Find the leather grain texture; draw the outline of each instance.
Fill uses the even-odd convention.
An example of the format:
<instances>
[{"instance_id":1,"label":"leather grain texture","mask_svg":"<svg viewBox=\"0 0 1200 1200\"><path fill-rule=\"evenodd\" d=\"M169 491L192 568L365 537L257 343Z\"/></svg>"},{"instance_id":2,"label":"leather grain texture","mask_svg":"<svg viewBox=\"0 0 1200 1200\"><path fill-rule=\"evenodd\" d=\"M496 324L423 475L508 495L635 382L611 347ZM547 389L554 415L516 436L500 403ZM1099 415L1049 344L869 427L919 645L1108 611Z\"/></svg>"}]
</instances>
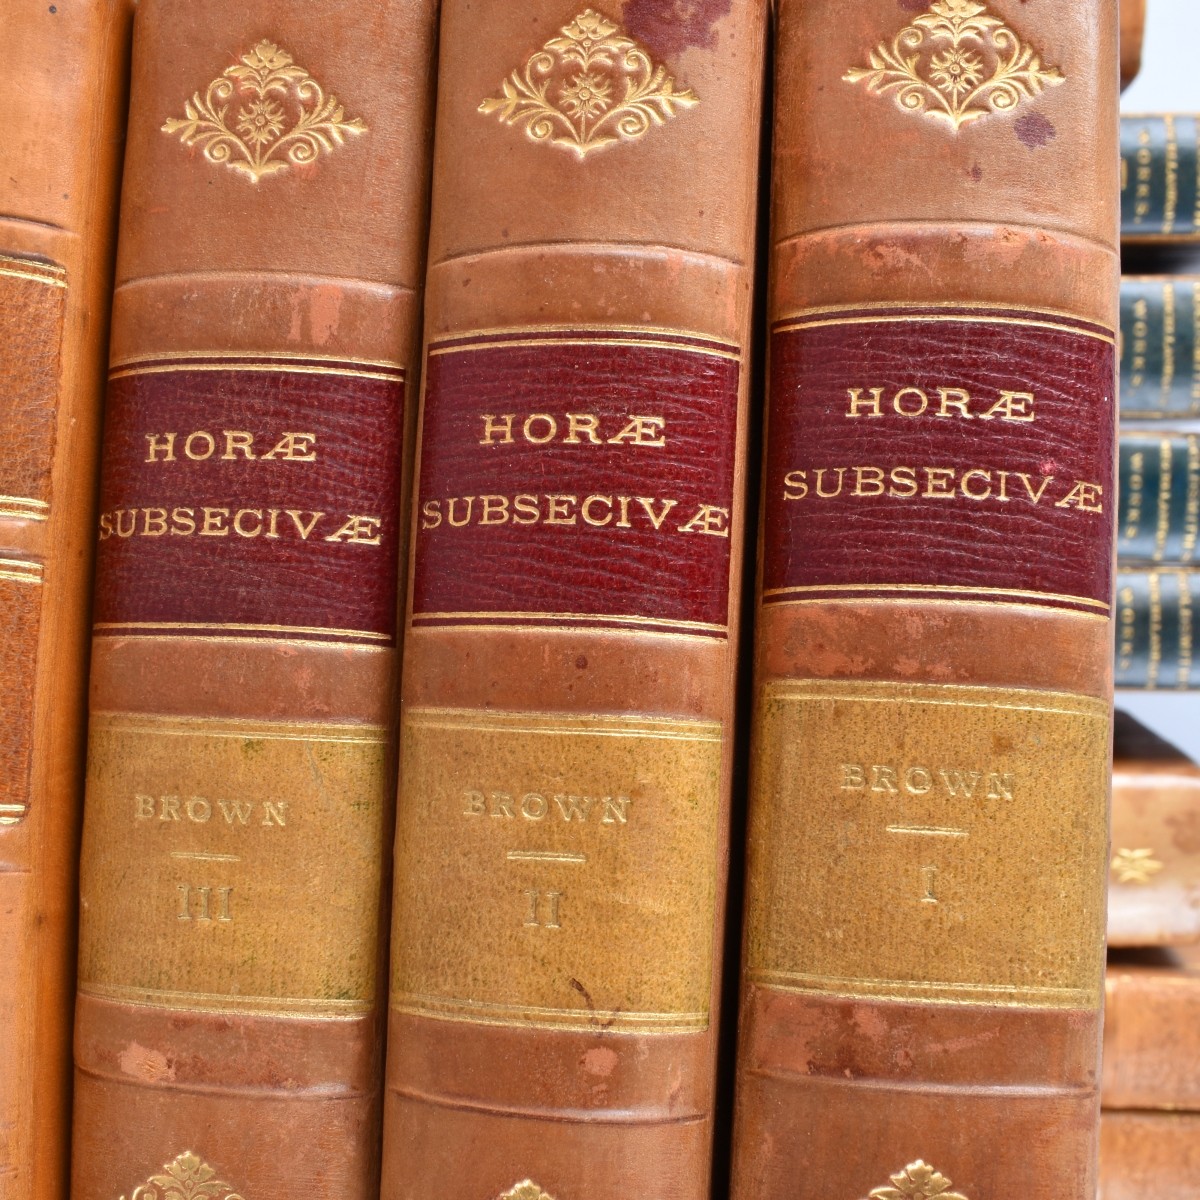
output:
<instances>
[{"instance_id":1,"label":"leather grain texture","mask_svg":"<svg viewBox=\"0 0 1200 1200\"><path fill-rule=\"evenodd\" d=\"M1112 796L1112 832L1108 912L1108 942L1112 947L1190 944L1200 940L1200 767L1181 757L1170 761L1118 759L1114 764Z\"/></svg>"},{"instance_id":2,"label":"leather grain texture","mask_svg":"<svg viewBox=\"0 0 1200 1200\"><path fill-rule=\"evenodd\" d=\"M766 3L669 6L637 0L592 7L555 0L453 0L443 5L426 328L427 374L414 531L413 612L406 639L382 1196L390 1200L440 1193L481 1197L700 1200L710 1189L718 996L734 733L732 725L743 529L755 214Z\"/></svg>"},{"instance_id":3,"label":"leather grain texture","mask_svg":"<svg viewBox=\"0 0 1200 1200\"><path fill-rule=\"evenodd\" d=\"M177 1193L283 1200L298 1193L364 1200L377 1192L387 855L394 801L397 578L403 560L428 188L434 5L426 0L396 0L350 15L335 3L191 4L148 0L138 8L110 366L112 407L101 519L92 527L100 548L83 863L72 1192L81 1200Z\"/></svg>"},{"instance_id":4,"label":"leather grain texture","mask_svg":"<svg viewBox=\"0 0 1200 1200\"><path fill-rule=\"evenodd\" d=\"M1095 1195L1112 627L1109 619L1117 258L1117 4L1111 0L1067 6L999 0L983 5L783 0L777 5L770 300L771 338L747 874L747 914L733 1156L734 1200L939 1194L1090 1200ZM1055 503L1031 519L999 495L999 472L1038 462L1038 475L1093 485L1074 493L1089 511ZM1072 919L1044 933L1060 951L1042 958L1038 936L1012 936L1046 907L1028 896L1044 886ZM996 71L1018 45L1037 77L996 103Z\"/></svg>"},{"instance_id":5,"label":"leather grain texture","mask_svg":"<svg viewBox=\"0 0 1200 1200\"><path fill-rule=\"evenodd\" d=\"M1195 1200L1200 1173L1200 1113L1132 1112L1107 1111L1102 1113L1099 1192L1099 1200L1144 1200L1147 1196L1159 1200Z\"/></svg>"},{"instance_id":6,"label":"leather grain texture","mask_svg":"<svg viewBox=\"0 0 1200 1200\"><path fill-rule=\"evenodd\" d=\"M127 68L128 6L118 0L56 5L15 1L5 6L0 44L0 100L6 132L0 143L0 769L0 1196L7 1200L63 1200L67 1189L70 1062L88 614L103 372L115 239L115 193L119 175Z\"/></svg>"}]
</instances>

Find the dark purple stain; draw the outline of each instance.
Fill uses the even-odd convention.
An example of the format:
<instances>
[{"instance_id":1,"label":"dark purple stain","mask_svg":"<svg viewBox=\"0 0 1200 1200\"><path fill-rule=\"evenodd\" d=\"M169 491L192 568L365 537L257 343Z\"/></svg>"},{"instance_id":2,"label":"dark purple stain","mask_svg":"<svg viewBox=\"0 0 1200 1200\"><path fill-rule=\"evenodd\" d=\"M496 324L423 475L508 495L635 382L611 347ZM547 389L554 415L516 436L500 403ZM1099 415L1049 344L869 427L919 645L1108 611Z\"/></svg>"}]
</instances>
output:
<instances>
[{"instance_id":1,"label":"dark purple stain","mask_svg":"<svg viewBox=\"0 0 1200 1200\"><path fill-rule=\"evenodd\" d=\"M925 11L929 6L928 0L897 0L899 7L904 11L912 13L920 13Z\"/></svg>"},{"instance_id":2,"label":"dark purple stain","mask_svg":"<svg viewBox=\"0 0 1200 1200\"><path fill-rule=\"evenodd\" d=\"M983 171L980 165L977 163L972 166L970 172L971 178L977 183L981 181L983 177Z\"/></svg>"},{"instance_id":3,"label":"dark purple stain","mask_svg":"<svg viewBox=\"0 0 1200 1200\"><path fill-rule=\"evenodd\" d=\"M717 43L714 25L731 11L733 0L628 0L624 8L622 23L625 33L643 43L655 56L670 56L690 47L710 49Z\"/></svg>"},{"instance_id":4,"label":"dark purple stain","mask_svg":"<svg viewBox=\"0 0 1200 1200\"><path fill-rule=\"evenodd\" d=\"M1056 129L1049 119L1037 112L1031 112L1017 119L1014 123L1014 131L1021 142L1031 149L1047 144L1050 140L1056 136Z\"/></svg>"}]
</instances>

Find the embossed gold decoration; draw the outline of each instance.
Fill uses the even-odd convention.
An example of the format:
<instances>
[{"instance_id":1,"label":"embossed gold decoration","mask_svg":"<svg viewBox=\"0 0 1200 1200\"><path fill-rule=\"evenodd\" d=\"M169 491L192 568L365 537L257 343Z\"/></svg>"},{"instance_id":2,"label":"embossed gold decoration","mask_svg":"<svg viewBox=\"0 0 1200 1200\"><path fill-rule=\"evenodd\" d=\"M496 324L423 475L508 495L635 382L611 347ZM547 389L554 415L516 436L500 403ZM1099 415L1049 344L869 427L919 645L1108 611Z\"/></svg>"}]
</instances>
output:
<instances>
[{"instance_id":1,"label":"embossed gold decoration","mask_svg":"<svg viewBox=\"0 0 1200 1200\"><path fill-rule=\"evenodd\" d=\"M327 95L315 79L286 52L265 39L209 84L203 98L198 91L184 105L185 117L168 119L161 130L168 134L178 133L185 146L199 145L210 162L226 165L256 183L264 176L284 171L291 165L307 165L344 143L346 135L367 132L360 118L347 119L334 94Z\"/></svg>"},{"instance_id":2,"label":"embossed gold decoration","mask_svg":"<svg viewBox=\"0 0 1200 1200\"><path fill-rule=\"evenodd\" d=\"M541 1187L529 1179L522 1181L498 1197L498 1200L555 1200L552 1196L543 1191Z\"/></svg>"},{"instance_id":3,"label":"embossed gold decoration","mask_svg":"<svg viewBox=\"0 0 1200 1200\"><path fill-rule=\"evenodd\" d=\"M133 1189L128 1200L245 1200L230 1184L217 1178L215 1170L190 1151L186 1151L164 1166L163 1173L153 1175ZM123 1195L119 1200L127 1200Z\"/></svg>"},{"instance_id":4,"label":"embossed gold decoration","mask_svg":"<svg viewBox=\"0 0 1200 1200\"><path fill-rule=\"evenodd\" d=\"M1148 848L1130 849L1122 848L1115 853L1111 862L1111 868L1118 883L1147 884L1153 876L1163 869L1164 864L1154 858L1154 850Z\"/></svg>"},{"instance_id":5,"label":"embossed gold decoration","mask_svg":"<svg viewBox=\"0 0 1200 1200\"><path fill-rule=\"evenodd\" d=\"M892 1185L873 1189L869 1194L869 1200L939 1200L969 1200L963 1194L949 1190L952 1181L919 1159L889 1177Z\"/></svg>"},{"instance_id":6,"label":"embossed gold decoration","mask_svg":"<svg viewBox=\"0 0 1200 1200\"><path fill-rule=\"evenodd\" d=\"M678 90L663 66L655 64L643 48L621 32L617 24L589 8L561 28L562 35L551 39L502 83L502 96L486 99L478 106L481 114L497 113L502 123L513 125L524 122L527 135L533 140L563 147L583 160L589 152L624 141L638 140L651 129L699 102L691 89Z\"/></svg>"},{"instance_id":7,"label":"embossed gold decoration","mask_svg":"<svg viewBox=\"0 0 1200 1200\"><path fill-rule=\"evenodd\" d=\"M1038 54L999 18L987 12L987 5L973 0L934 0L927 12L920 15L898 33L889 45L882 42L868 55L870 66L850 69L842 78L847 83L864 82L873 94L893 93L898 108L945 122L953 131L988 114L1010 112L1045 88L1065 82L1058 68L1043 65Z\"/></svg>"}]
</instances>

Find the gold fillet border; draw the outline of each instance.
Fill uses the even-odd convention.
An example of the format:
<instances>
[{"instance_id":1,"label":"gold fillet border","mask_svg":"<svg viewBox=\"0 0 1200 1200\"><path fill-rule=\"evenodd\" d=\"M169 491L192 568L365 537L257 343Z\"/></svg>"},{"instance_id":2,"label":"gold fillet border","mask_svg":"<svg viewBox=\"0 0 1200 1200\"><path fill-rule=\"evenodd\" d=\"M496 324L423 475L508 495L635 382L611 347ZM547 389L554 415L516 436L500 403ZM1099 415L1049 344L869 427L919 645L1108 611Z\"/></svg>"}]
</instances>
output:
<instances>
[{"instance_id":1,"label":"gold fillet border","mask_svg":"<svg viewBox=\"0 0 1200 1200\"><path fill-rule=\"evenodd\" d=\"M44 568L43 564L29 560L0 558L0 579L38 584L43 583Z\"/></svg>"},{"instance_id":2,"label":"gold fillet border","mask_svg":"<svg viewBox=\"0 0 1200 1200\"><path fill-rule=\"evenodd\" d=\"M242 631L246 636L257 632L286 634L292 632L317 636L326 636L330 639L351 637L390 644L392 636L375 632L349 629L261 624L162 622L141 622L98 622L93 624L93 630L184 630L188 631L225 630ZM151 633L144 636L155 636Z\"/></svg>"},{"instance_id":3,"label":"gold fillet border","mask_svg":"<svg viewBox=\"0 0 1200 1200\"><path fill-rule=\"evenodd\" d=\"M774 678L763 683L762 690L773 698L818 701L831 699L892 703L912 703L1006 709L1027 712L1040 712L1093 717L1108 721L1110 706L1107 700L1084 694L1028 688L962 684L863 680L855 683L839 680Z\"/></svg>"},{"instance_id":4,"label":"gold fillet border","mask_svg":"<svg viewBox=\"0 0 1200 1200\"><path fill-rule=\"evenodd\" d=\"M896 591L918 593L941 593L959 595L977 594L1010 596L1016 598L1054 600L1079 604L1098 609L1105 613L1111 612L1111 607L1107 602L1074 595L981 586L897 583L893 584L841 584L807 585L768 589L762 593L764 600L768 597L817 592L841 591L848 592L871 592ZM801 599L790 603L806 603L821 602L821 599L805 600Z\"/></svg>"},{"instance_id":5,"label":"gold fillet border","mask_svg":"<svg viewBox=\"0 0 1200 1200\"><path fill-rule=\"evenodd\" d=\"M267 359L292 360L313 363L327 362L355 364L364 367L386 368L395 371L407 371L407 365L400 360L363 358L351 354L335 355L289 351L259 350L198 350L168 351L130 355L115 360L110 364L111 370L144 363L161 363L165 360L192 360L201 361L215 359L263 360Z\"/></svg>"},{"instance_id":6,"label":"gold fillet border","mask_svg":"<svg viewBox=\"0 0 1200 1200\"><path fill-rule=\"evenodd\" d=\"M138 366L110 370L108 377L109 381L135 376L185 372L207 372L236 371L240 373L277 373L366 379L389 382L402 386L405 381L400 375L365 370L330 367L291 365L284 363L240 363L234 364L227 363L200 365L184 363L154 366Z\"/></svg>"},{"instance_id":7,"label":"gold fillet border","mask_svg":"<svg viewBox=\"0 0 1200 1200\"><path fill-rule=\"evenodd\" d=\"M673 1013L564 1009L532 1006L483 1003L464 1000L460 1001L415 993L402 993L393 996L389 1003L390 1011L424 1018L469 1024L512 1027L515 1021L528 1028L603 1030L652 1030L657 1033L692 1033L706 1030L710 1023L708 1013Z\"/></svg>"},{"instance_id":8,"label":"gold fillet border","mask_svg":"<svg viewBox=\"0 0 1200 1200\"><path fill-rule=\"evenodd\" d=\"M1108 337L1115 342L1117 331L1115 327L1071 311L1011 303L973 301L941 302L876 301L853 304L845 303L833 305L803 307L787 313L772 323L772 329L779 330L794 323L803 324L809 317L823 317L843 313L884 313L905 310L905 314L892 319L955 319L988 323L988 313L1023 313L1038 319L1032 324L1039 325L1048 320L1070 332L1089 333L1069 321L1094 326L1091 335L1102 339L1106 337L1098 329L1108 330ZM1022 318L997 315L994 319L999 323L1020 323Z\"/></svg>"},{"instance_id":9,"label":"gold fillet border","mask_svg":"<svg viewBox=\"0 0 1200 1200\"><path fill-rule=\"evenodd\" d=\"M698 718L648 717L640 716L627 718L601 714L542 714L531 712L485 712L481 710L416 706L405 709L402 720L403 728L434 728L484 732L537 733L617 737L638 737L670 740L720 743L724 741L723 726L720 721Z\"/></svg>"},{"instance_id":10,"label":"gold fillet border","mask_svg":"<svg viewBox=\"0 0 1200 1200\"><path fill-rule=\"evenodd\" d=\"M0 495L0 517L10 517L27 520L38 521L47 521L49 514L49 503L30 497Z\"/></svg>"},{"instance_id":11,"label":"gold fillet border","mask_svg":"<svg viewBox=\"0 0 1200 1200\"><path fill-rule=\"evenodd\" d=\"M639 616L629 614L571 613L523 611L499 611L495 612L475 611L410 613L410 622L414 628L420 628L428 622L475 621L481 624L491 624L493 620L527 620L543 625L547 622L609 623L660 628L667 631L692 630L716 633L728 633L729 625L680 620L672 620Z\"/></svg>"},{"instance_id":12,"label":"gold fillet border","mask_svg":"<svg viewBox=\"0 0 1200 1200\"><path fill-rule=\"evenodd\" d=\"M1093 1009L1099 1006L1100 989L1039 987L1035 986L973 984L941 981L869 980L812 975L799 972L767 971L747 971L747 980L752 984L791 994L870 998L903 1002L917 1000L923 1003L954 1005L967 1004L1046 1008L1060 1007Z\"/></svg>"},{"instance_id":13,"label":"gold fillet border","mask_svg":"<svg viewBox=\"0 0 1200 1200\"><path fill-rule=\"evenodd\" d=\"M220 737L259 740L323 742L343 744L388 745L389 731L383 726L372 724L324 724L313 722L281 722L277 723L231 718L174 716L162 717L146 714L102 710L91 713L90 723L93 731L103 730L124 733L157 734L176 736Z\"/></svg>"},{"instance_id":14,"label":"gold fillet border","mask_svg":"<svg viewBox=\"0 0 1200 1200\"><path fill-rule=\"evenodd\" d=\"M63 289L67 288L66 269L56 264L39 262L32 260L0 254L0 276L24 279Z\"/></svg>"},{"instance_id":15,"label":"gold fillet border","mask_svg":"<svg viewBox=\"0 0 1200 1200\"><path fill-rule=\"evenodd\" d=\"M428 340L425 351L429 357L462 351L513 346L596 345L639 346L685 351L740 362L746 357L741 348L721 337L696 331L665 327L611 324L591 325L584 323L573 325L555 324L472 329L456 333L442 333ZM695 346L673 338L698 340L717 344L708 346ZM525 334L529 337L497 340L514 334ZM597 334L610 334L614 337L589 336L593 331ZM559 333L561 337L534 336Z\"/></svg>"},{"instance_id":16,"label":"gold fillet border","mask_svg":"<svg viewBox=\"0 0 1200 1200\"><path fill-rule=\"evenodd\" d=\"M279 997L248 995L234 995L153 989L79 982L79 994L107 1001L177 1011L211 1012L221 1014L259 1015L321 1020L359 1020L375 1011L375 1000L310 999L299 997Z\"/></svg>"}]
</instances>

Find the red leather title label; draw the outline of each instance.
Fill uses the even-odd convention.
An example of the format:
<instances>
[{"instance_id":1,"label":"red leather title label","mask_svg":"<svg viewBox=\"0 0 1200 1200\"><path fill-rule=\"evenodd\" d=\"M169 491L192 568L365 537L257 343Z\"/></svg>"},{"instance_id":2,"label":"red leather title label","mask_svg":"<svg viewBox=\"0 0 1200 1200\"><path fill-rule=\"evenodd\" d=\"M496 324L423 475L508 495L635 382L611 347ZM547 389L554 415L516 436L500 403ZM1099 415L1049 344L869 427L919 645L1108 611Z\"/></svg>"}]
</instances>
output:
<instances>
[{"instance_id":1,"label":"red leather title label","mask_svg":"<svg viewBox=\"0 0 1200 1200\"><path fill-rule=\"evenodd\" d=\"M97 633L290 638L394 644L396 619L404 371L395 366L280 357L190 358L130 364L113 371L109 386L100 518L95 615Z\"/></svg>"},{"instance_id":2,"label":"red leather title label","mask_svg":"<svg viewBox=\"0 0 1200 1200\"><path fill-rule=\"evenodd\" d=\"M624 626L719 637L727 633L739 363L737 347L701 338L645 331L524 331L441 341L429 347L417 504L413 625L511 624Z\"/></svg>"},{"instance_id":3,"label":"red leather title label","mask_svg":"<svg viewBox=\"0 0 1200 1200\"><path fill-rule=\"evenodd\" d=\"M1109 612L1113 518L1114 350L1112 331L1070 318L1027 311L889 308L813 313L780 323L772 333L763 578L763 603L843 598L928 597L1035 604L1103 614Z\"/></svg>"}]
</instances>

